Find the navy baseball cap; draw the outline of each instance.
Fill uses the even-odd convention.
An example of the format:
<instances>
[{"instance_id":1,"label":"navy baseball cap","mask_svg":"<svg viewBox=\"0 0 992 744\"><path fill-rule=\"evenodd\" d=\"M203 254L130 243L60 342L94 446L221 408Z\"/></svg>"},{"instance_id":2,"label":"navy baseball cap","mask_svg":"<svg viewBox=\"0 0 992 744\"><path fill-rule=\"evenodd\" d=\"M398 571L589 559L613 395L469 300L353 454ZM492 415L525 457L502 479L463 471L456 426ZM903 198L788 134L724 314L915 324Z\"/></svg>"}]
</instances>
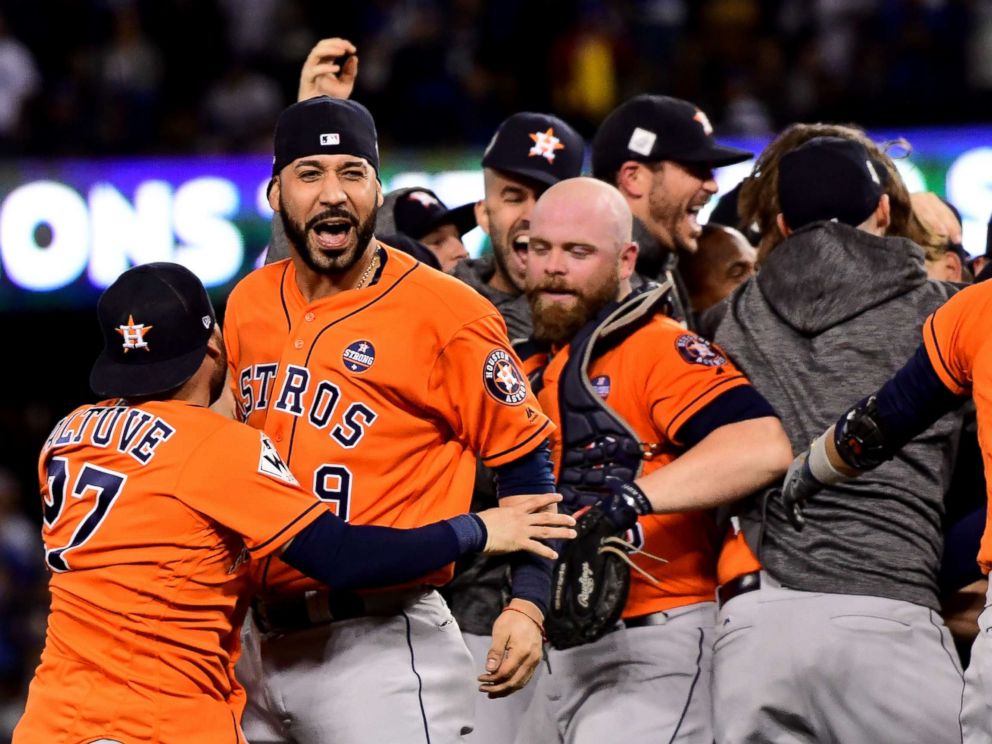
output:
<instances>
[{"instance_id":1,"label":"navy baseball cap","mask_svg":"<svg viewBox=\"0 0 992 744\"><path fill-rule=\"evenodd\" d=\"M100 297L97 308L98 321L104 340L104 348L91 369L90 386L101 397L140 397L158 394L177 388L190 379L201 365L216 322L214 310L204 286L192 272L179 264L161 262L141 265L124 272Z\"/></svg>"},{"instance_id":2,"label":"navy baseball cap","mask_svg":"<svg viewBox=\"0 0 992 744\"><path fill-rule=\"evenodd\" d=\"M418 241L441 225L453 224L461 236L477 226L474 208L474 201L449 210L433 191L420 187L398 189L386 195L380 214L391 209L395 230Z\"/></svg>"},{"instance_id":3,"label":"navy baseball cap","mask_svg":"<svg viewBox=\"0 0 992 744\"><path fill-rule=\"evenodd\" d=\"M319 96L293 104L284 110L278 119L275 130L272 175L277 175L285 166L302 157L324 154L332 155L343 154L361 157L370 163L378 176L379 166L379 156L375 123L369 111L357 101Z\"/></svg>"},{"instance_id":4,"label":"navy baseball cap","mask_svg":"<svg viewBox=\"0 0 992 744\"><path fill-rule=\"evenodd\" d=\"M880 165L873 161L863 144L851 139L835 137L816 137L783 155L778 168L778 195L780 210L787 225L794 231L814 221L835 220L853 226L861 225L875 210L884 191L884 183L880 173Z\"/></svg>"},{"instance_id":5,"label":"navy baseball cap","mask_svg":"<svg viewBox=\"0 0 992 744\"><path fill-rule=\"evenodd\" d=\"M594 137L592 145L592 168L594 177L604 180L611 178L625 161L656 162L668 160L677 162L706 164L717 167L743 162L754 156L752 152L718 144L715 140L711 124L705 114L693 104L684 100L660 95L642 94L628 100L612 111L601 124Z\"/></svg>"},{"instance_id":6,"label":"navy baseball cap","mask_svg":"<svg viewBox=\"0 0 992 744\"><path fill-rule=\"evenodd\" d=\"M582 169L585 141L572 127L559 118L549 114L526 112L521 112L512 115L502 122L486 149L482 159L482 166L511 174L525 177L549 186L562 180L579 176Z\"/></svg>"}]
</instances>

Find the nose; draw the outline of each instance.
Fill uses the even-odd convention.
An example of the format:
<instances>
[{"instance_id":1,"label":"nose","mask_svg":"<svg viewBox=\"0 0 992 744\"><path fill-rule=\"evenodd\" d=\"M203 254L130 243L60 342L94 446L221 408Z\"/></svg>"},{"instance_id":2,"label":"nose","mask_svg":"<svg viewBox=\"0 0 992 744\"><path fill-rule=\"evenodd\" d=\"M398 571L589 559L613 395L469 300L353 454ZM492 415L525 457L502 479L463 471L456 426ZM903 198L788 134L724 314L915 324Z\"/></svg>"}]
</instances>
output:
<instances>
[{"instance_id":1,"label":"nose","mask_svg":"<svg viewBox=\"0 0 992 744\"><path fill-rule=\"evenodd\" d=\"M708 170L704 175L705 175L701 188L710 195L716 194L718 190L718 185L712 170Z\"/></svg>"},{"instance_id":2,"label":"nose","mask_svg":"<svg viewBox=\"0 0 992 744\"><path fill-rule=\"evenodd\" d=\"M544 269L545 274L550 275L564 275L567 271L567 266L564 251L560 250L556 248L552 248L547 254Z\"/></svg>"},{"instance_id":3,"label":"nose","mask_svg":"<svg viewBox=\"0 0 992 744\"><path fill-rule=\"evenodd\" d=\"M341 182L335 173L326 173L323 179L319 196L321 203L329 205L339 205L347 202L347 196L342 187Z\"/></svg>"}]
</instances>

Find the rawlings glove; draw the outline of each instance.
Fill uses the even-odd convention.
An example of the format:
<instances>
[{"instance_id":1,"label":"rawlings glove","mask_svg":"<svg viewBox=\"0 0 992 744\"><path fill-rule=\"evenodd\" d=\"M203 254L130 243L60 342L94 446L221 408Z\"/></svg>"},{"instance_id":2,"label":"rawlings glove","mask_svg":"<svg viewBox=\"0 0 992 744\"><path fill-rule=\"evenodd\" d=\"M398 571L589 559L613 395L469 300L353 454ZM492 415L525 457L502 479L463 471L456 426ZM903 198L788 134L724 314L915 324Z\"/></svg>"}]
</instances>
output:
<instances>
[{"instance_id":1,"label":"rawlings glove","mask_svg":"<svg viewBox=\"0 0 992 744\"><path fill-rule=\"evenodd\" d=\"M615 478L606 478L605 483L608 492L599 494L596 502L577 512L576 537L563 547L553 570L551 602L545 624L548 639L555 648L564 649L595 641L616 625L626 604L630 584L629 545L622 537L636 525L638 515L651 512L650 502L639 487ZM584 500L592 496L587 492L582 494Z\"/></svg>"}]
</instances>

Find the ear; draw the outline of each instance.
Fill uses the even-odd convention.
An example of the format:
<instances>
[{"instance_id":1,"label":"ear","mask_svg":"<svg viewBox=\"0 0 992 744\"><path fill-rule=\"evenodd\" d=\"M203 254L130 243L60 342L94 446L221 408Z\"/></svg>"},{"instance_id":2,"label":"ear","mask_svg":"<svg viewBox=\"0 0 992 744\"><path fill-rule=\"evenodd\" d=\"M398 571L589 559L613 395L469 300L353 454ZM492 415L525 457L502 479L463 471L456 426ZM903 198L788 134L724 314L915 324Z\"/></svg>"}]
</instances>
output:
<instances>
[{"instance_id":1,"label":"ear","mask_svg":"<svg viewBox=\"0 0 992 744\"><path fill-rule=\"evenodd\" d=\"M274 212L280 212L279 203L280 199L279 198L281 192L280 177L277 175L272 177L267 196L270 207Z\"/></svg>"},{"instance_id":2,"label":"ear","mask_svg":"<svg viewBox=\"0 0 992 744\"><path fill-rule=\"evenodd\" d=\"M384 202L384 196L381 183L377 178L376 180L377 203L377 207L382 207Z\"/></svg>"},{"instance_id":3,"label":"ear","mask_svg":"<svg viewBox=\"0 0 992 744\"><path fill-rule=\"evenodd\" d=\"M650 172L643 164L636 161L626 161L619 168L616 178L616 186L624 196L634 199L638 199L644 196L650 189L649 177Z\"/></svg>"},{"instance_id":4,"label":"ear","mask_svg":"<svg viewBox=\"0 0 992 744\"><path fill-rule=\"evenodd\" d=\"M947 280L959 283L963 281L963 264L959 255L954 250L948 250L941 260Z\"/></svg>"},{"instance_id":5,"label":"ear","mask_svg":"<svg viewBox=\"0 0 992 744\"><path fill-rule=\"evenodd\" d=\"M636 261L639 250L638 244L632 241L621 246L619 254L619 277L621 281L629 279L634 272L636 265Z\"/></svg>"},{"instance_id":6,"label":"ear","mask_svg":"<svg viewBox=\"0 0 992 744\"><path fill-rule=\"evenodd\" d=\"M207 344L206 351L206 355L214 359L220 358L223 354L223 341L219 324L216 324Z\"/></svg>"},{"instance_id":7,"label":"ear","mask_svg":"<svg viewBox=\"0 0 992 744\"><path fill-rule=\"evenodd\" d=\"M479 200L474 207L474 211L478 226L488 235L490 232L490 225L488 211L485 206L485 200Z\"/></svg>"},{"instance_id":8,"label":"ear","mask_svg":"<svg viewBox=\"0 0 992 744\"><path fill-rule=\"evenodd\" d=\"M787 237L793 232L788 226L785 221L782 213L778 213L776 216L776 224L779 230L783 237Z\"/></svg>"},{"instance_id":9,"label":"ear","mask_svg":"<svg viewBox=\"0 0 992 744\"><path fill-rule=\"evenodd\" d=\"M888 193L883 193L879 200L875 213L875 218L878 229L883 232L887 230L891 223L891 216L890 199Z\"/></svg>"}]
</instances>

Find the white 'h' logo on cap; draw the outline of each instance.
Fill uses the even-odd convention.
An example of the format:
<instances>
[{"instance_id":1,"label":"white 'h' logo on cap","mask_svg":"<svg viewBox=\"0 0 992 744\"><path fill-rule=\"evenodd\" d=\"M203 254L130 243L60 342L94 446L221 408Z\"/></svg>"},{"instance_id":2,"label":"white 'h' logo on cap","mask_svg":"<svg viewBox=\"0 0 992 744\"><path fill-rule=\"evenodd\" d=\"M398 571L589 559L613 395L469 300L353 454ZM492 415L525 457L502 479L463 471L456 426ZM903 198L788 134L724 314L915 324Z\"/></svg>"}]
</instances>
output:
<instances>
[{"instance_id":1,"label":"white 'h' logo on cap","mask_svg":"<svg viewBox=\"0 0 992 744\"><path fill-rule=\"evenodd\" d=\"M338 133L321 133L319 139L320 145L324 146L340 144L340 137Z\"/></svg>"}]
</instances>

